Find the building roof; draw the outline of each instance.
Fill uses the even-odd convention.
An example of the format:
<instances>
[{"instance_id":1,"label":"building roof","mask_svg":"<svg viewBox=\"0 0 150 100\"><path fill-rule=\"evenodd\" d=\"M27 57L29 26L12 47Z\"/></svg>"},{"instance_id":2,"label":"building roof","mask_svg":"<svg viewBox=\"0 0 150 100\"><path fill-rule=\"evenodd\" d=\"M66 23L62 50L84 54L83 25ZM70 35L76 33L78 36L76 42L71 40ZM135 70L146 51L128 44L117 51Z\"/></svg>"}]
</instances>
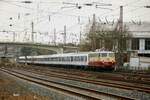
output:
<instances>
[{"instance_id":1,"label":"building roof","mask_svg":"<svg viewBox=\"0 0 150 100\"><path fill-rule=\"evenodd\" d=\"M129 22L131 23L127 23L123 24L126 25L128 29L128 31L135 32L150 32L150 23L146 22L140 23L133 23Z\"/></svg>"},{"instance_id":2,"label":"building roof","mask_svg":"<svg viewBox=\"0 0 150 100\"><path fill-rule=\"evenodd\" d=\"M125 27L126 26L128 30L128 31L135 32L150 32L150 22L137 22L139 23L135 22L125 22L123 23ZM99 28L98 26L99 29L98 30L108 31L109 29L110 31L114 30L117 24L118 23L102 23L98 24Z\"/></svg>"}]
</instances>

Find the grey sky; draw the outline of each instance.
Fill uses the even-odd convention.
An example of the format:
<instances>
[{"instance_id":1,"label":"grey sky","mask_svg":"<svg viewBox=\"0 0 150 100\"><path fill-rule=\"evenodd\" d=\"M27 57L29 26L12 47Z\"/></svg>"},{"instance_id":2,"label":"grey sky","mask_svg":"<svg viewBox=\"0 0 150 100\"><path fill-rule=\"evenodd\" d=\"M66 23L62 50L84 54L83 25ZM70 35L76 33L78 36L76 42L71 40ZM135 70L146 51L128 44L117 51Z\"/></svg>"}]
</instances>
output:
<instances>
[{"instance_id":1,"label":"grey sky","mask_svg":"<svg viewBox=\"0 0 150 100\"><path fill-rule=\"evenodd\" d=\"M35 27L35 31L38 32L42 32L43 34L36 34L35 38L39 41L44 42L42 41L50 42L54 39L51 38L53 35L54 28L56 28L57 35L57 41L62 41L62 34L63 30L63 26L66 25L67 27L68 39L66 40L71 41L77 41L80 40L75 38L75 35L79 36L79 32L84 30L85 25L89 22L89 18L92 19L93 12L94 13L95 13L98 21L98 19L100 19L104 22L106 17L109 21L117 20L119 17L119 6L122 5L124 6L124 21L133 21L131 20L138 21L149 21L150 23L150 8L146 8L142 7L145 6L150 5L150 0L30 0L34 2L31 4L25 4L20 2L25 0L0 0L0 31L6 30L9 31L13 31L18 32L19 30L22 35L18 34L17 38L16 39L18 38L18 40L23 41L23 39L30 38L31 28L31 23L33 20ZM112 9L112 10L96 8L95 7L94 5L89 7L87 6L83 6L83 4L87 3L91 3L94 2L98 2L94 4L102 3L113 4L110 7L104 6L106 8ZM72 6L72 5L63 4L63 2L80 3L78 4L82 6L82 9L78 9L74 7L61 9L61 7L65 7ZM78 16L80 16L80 24L78 21ZM48 39L47 34L49 34L49 38ZM74 37L74 38L71 38L71 36ZM12 24L12 26L8 25ZM48 32L50 33L45 33ZM20 38L23 37L22 39Z\"/></svg>"}]
</instances>

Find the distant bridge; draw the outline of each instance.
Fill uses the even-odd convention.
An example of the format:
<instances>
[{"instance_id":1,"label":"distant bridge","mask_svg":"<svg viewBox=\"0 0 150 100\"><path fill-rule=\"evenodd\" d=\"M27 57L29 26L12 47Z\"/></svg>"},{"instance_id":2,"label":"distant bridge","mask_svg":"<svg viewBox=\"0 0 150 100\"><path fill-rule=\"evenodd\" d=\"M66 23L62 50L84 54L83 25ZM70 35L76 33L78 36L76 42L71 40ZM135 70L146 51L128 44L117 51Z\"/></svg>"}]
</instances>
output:
<instances>
[{"instance_id":1,"label":"distant bridge","mask_svg":"<svg viewBox=\"0 0 150 100\"><path fill-rule=\"evenodd\" d=\"M22 42L0 42L0 45L5 45L10 46L8 45L12 46L13 44L13 46L24 47L30 47L34 48L45 49L49 50L54 51L57 53L70 52L78 52L78 47L70 46L56 45L41 44L37 43Z\"/></svg>"}]
</instances>

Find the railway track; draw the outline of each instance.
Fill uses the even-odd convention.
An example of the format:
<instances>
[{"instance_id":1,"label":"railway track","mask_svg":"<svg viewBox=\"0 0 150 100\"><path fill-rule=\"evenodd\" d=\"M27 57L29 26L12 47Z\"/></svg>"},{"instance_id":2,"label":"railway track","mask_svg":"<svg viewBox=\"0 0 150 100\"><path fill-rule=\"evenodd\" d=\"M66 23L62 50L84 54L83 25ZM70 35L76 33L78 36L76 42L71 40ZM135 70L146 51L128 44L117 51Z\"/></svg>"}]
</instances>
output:
<instances>
[{"instance_id":1,"label":"railway track","mask_svg":"<svg viewBox=\"0 0 150 100\"><path fill-rule=\"evenodd\" d=\"M92 84L105 86L118 88L120 89L133 90L150 93L150 87L145 86L142 84L135 84L134 82L134 84L123 82L116 81L104 80L98 80L90 79L86 78L73 75L61 73L58 71L53 72L45 70L46 71L42 70L43 71L39 70L31 69L29 70L25 70L28 72L39 74L47 76L60 78L63 79L78 81L87 83L91 83Z\"/></svg>"},{"instance_id":2,"label":"railway track","mask_svg":"<svg viewBox=\"0 0 150 100\"><path fill-rule=\"evenodd\" d=\"M112 80L121 81L133 83L137 83L150 85L150 74L133 73L118 72L99 72L85 71L75 70L73 70L78 72L76 73L70 73L65 71L61 71L61 73L67 73L73 75L79 75L79 73L82 73L80 74L84 76L88 75L87 76L93 75L97 76L95 78L105 79ZM54 70L50 70L54 72L59 72L55 69ZM60 70L59 71L60 73Z\"/></svg>"},{"instance_id":3,"label":"railway track","mask_svg":"<svg viewBox=\"0 0 150 100\"><path fill-rule=\"evenodd\" d=\"M117 100L115 99L120 100L134 100L134 98L124 97L123 97L119 95L110 94L109 92L109 94L107 93L97 91L93 89L87 89L82 87L70 85L64 83L60 83L52 81L48 79L39 77L38 75L34 74L34 76L31 74L25 74L27 73L22 71L20 72L9 69L0 68L0 70L8 74L12 75L21 79L29 81L39 85L41 85L45 87L52 88L59 91L69 94L74 95L74 96L82 98L88 100L95 100L110 99L111 97L111 100L114 100L112 99Z\"/></svg>"},{"instance_id":4,"label":"railway track","mask_svg":"<svg viewBox=\"0 0 150 100\"><path fill-rule=\"evenodd\" d=\"M45 71L45 70L46 69L46 71L51 71L52 72L66 74L73 75L77 76L90 77L94 76L95 79L106 79L116 81L118 81L132 83L137 83L141 84L150 85L150 75L137 74L127 73L116 72L112 73L108 72L91 72L87 71L73 70L60 69L56 68L53 68L49 69L51 68L44 68L38 67L37 66L32 69L40 70L43 71L41 70ZM31 67L30 68L31 70Z\"/></svg>"}]
</instances>

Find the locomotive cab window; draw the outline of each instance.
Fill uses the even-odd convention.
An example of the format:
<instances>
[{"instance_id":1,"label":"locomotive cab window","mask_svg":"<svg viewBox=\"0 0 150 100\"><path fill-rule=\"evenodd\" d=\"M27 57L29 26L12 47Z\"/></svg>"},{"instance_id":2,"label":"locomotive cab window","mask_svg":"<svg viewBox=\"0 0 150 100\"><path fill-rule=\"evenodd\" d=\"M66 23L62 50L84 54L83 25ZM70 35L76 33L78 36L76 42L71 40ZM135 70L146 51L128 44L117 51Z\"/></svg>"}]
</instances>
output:
<instances>
[{"instance_id":1,"label":"locomotive cab window","mask_svg":"<svg viewBox=\"0 0 150 100\"><path fill-rule=\"evenodd\" d=\"M101 52L100 57L107 57L107 53L102 53Z\"/></svg>"}]
</instances>

